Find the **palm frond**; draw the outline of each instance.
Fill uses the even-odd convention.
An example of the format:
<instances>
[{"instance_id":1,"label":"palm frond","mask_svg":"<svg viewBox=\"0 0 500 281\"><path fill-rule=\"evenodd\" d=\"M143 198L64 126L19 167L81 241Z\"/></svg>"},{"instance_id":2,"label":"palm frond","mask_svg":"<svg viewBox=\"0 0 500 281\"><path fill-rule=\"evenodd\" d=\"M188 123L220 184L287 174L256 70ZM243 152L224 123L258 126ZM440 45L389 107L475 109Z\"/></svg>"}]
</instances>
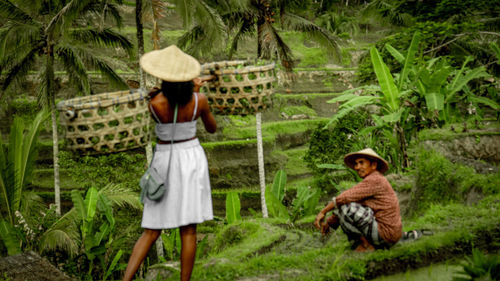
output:
<instances>
[{"instance_id":1,"label":"palm frond","mask_svg":"<svg viewBox=\"0 0 500 281\"><path fill-rule=\"evenodd\" d=\"M33 225L35 220L37 224L40 217L40 212L43 212L47 210L46 204L40 196L36 193L32 191L25 191L22 195L21 205L19 211L24 215L25 219L30 221L30 225Z\"/></svg>"},{"instance_id":2,"label":"palm frond","mask_svg":"<svg viewBox=\"0 0 500 281\"><path fill-rule=\"evenodd\" d=\"M177 45L182 49L185 49L194 44L194 42L200 41L203 35L203 29L201 26L197 25L193 26L190 30L186 31L183 35L179 37L177 41Z\"/></svg>"},{"instance_id":3,"label":"palm frond","mask_svg":"<svg viewBox=\"0 0 500 281\"><path fill-rule=\"evenodd\" d=\"M239 25L240 27L237 33L233 37L229 52L229 59L231 59L233 54L233 53L237 51L239 41L241 40L243 36L248 35L255 31L255 23L252 21L244 21Z\"/></svg>"},{"instance_id":4,"label":"palm frond","mask_svg":"<svg viewBox=\"0 0 500 281\"><path fill-rule=\"evenodd\" d=\"M178 44L184 48L189 53L195 56L202 56L215 50L223 49L225 40L224 35L226 34L226 30L224 22L217 8L210 6L207 2L202 0L186 1L179 0L175 1L177 11L184 21L184 27L190 30L178 39Z\"/></svg>"},{"instance_id":5,"label":"palm frond","mask_svg":"<svg viewBox=\"0 0 500 281\"><path fill-rule=\"evenodd\" d=\"M0 32L0 58L14 55L18 57L29 52L29 50L33 49L35 45L39 45L42 40L41 33L41 29L39 25L21 25L11 22L6 23ZM5 61L4 59L1 60Z\"/></svg>"},{"instance_id":6,"label":"palm frond","mask_svg":"<svg viewBox=\"0 0 500 281\"><path fill-rule=\"evenodd\" d=\"M78 254L79 245L77 237L78 237L78 232L72 232L68 231L69 229L52 229L47 231L41 236L39 244L39 248L42 253L45 252L60 250L68 253L72 258ZM76 231L76 228L72 229Z\"/></svg>"},{"instance_id":7,"label":"palm frond","mask_svg":"<svg viewBox=\"0 0 500 281\"><path fill-rule=\"evenodd\" d=\"M120 48L124 50L131 56L133 55L133 46L131 42L124 36L108 28L98 30L91 28L84 29L75 29L71 31L71 38L76 41L82 43L92 44L95 46L112 47L116 47Z\"/></svg>"},{"instance_id":8,"label":"palm frond","mask_svg":"<svg viewBox=\"0 0 500 281\"><path fill-rule=\"evenodd\" d=\"M81 16L83 9L93 0L72 0L59 10L59 11L50 21L45 29L45 33L51 36L51 39L54 39L60 36L60 31L64 31L69 29L76 19Z\"/></svg>"},{"instance_id":9,"label":"palm frond","mask_svg":"<svg viewBox=\"0 0 500 281\"><path fill-rule=\"evenodd\" d=\"M317 42L325 48L328 54L338 61L340 61L341 55L339 44L339 39L329 33L329 32L306 19L294 14L288 13L284 18L284 22L286 26L294 30L298 31L303 32L313 40Z\"/></svg>"},{"instance_id":10,"label":"palm frond","mask_svg":"<svg viewBox=\"0 0 500 281\"><path fill-rule=\"evenodd\" d=\"M22 25L33 22L33 18L26 13L22 10L20 9L10 1L8 0L2 0L4 1L0 1L0 18L2 18L5 20L12 21Z\"/></svg>"},{"instance_id":11,"label":"palm frond","mask_svg":"<svg viewBox=\"0 0 500 281\"><path fill-rule=\"evenodd\" d=\"M40 242L39 247L41 252L51 251L58 249L68 252L73 256L76 255L81 244L81 240L78 222L81 220L74 207L66 213L50 226L51 227L45 231L40 238Z\"/></svg>"},{"instance_id":12,"label":"palm frond","mask_svg":"<svg viewBox=\"0 0 500 281\"><path fill-rule=\"evenodd\" d=\"M265 59L269 59L275 54L280 61L283 67L288 71L292 71L294 64L292 53L290 48L285 43L279 35L276 29L275 29L270 22L266 22L259 27L259 37L262 44L262 52L261 57Z\"/></svg>"},{"instance_id":13,"label":"palm frond","mask_svg":"<svg viewBox=\"0 0 500 281\"><path fill-rule=\"evenodd\" d=\"M22 165L21 161L22 157L22 143L24 128L25 128L24 124L20 118L14 118L9 138L9 146L7 158L9 163L9 176L12 180L10 183L9 202L12 212L19 210L21 200L22 188L20 177L19 177Z\"/></svg>"},{"instance_id":14,"label":"palm frond","mask_svg":"<svg viewBox=\"0 0 500 281\"><path fill-rule=\"evenodd\" d=\"M177 12L181 17L183 19L183 23L184 27L189 27L193 21L192 6L192 2L194 1L184 0L173 0L175 1L171 1L175 4L175 8Z\"/></svg>"},{"instance_id":15,"label":"palm frond","mask_svg":"<svg viewBox=\"0 0 500 281\"><path fill-rule=\"evenodd\" d=\"M111 202L113 206L120 207L130 207L139 210L143 208L139 200L138 194L130 189L118 184L108 184L99 191L99 193L105 195Z\"/></svg>"},{"instance_id":16,"label":"palm frond","mask_svg":"<svg viewBox=\"0 0 500 281\"><path fill-rule=\"evenodd\" d=\"M211 51L222 48L224 45L225 40L226 28L224 23L220 15L217 10L211 7L204 1L194 1L196 6L194 6L196 17L199 25L203 26L205 40L199 41L195 45L191 47L195 54L202 56Z\"/></svg>"},{"instance_id":17,"label":"palm frond","mask_svg":"<svg viewBox=\"0 0 500 281\"><path fill-rule=\"evenodd\" d=\"M20 180L23 187L27 185L31 178L34 167L38 149L37 145L38 137L41 125L45 120L48 116L47 111L40 111L35 117L32 122L29 128L27 133L23 135L22 145L21 170Z\"/></svg>"},{"instance_id":18,"label":"palm frond","mask_svg":"<svg viewBox=\"0 0 500 281\"><path fill-rule=\"evenodd\" d=\"M117 28L122 28L123 26L123 18L117 5L110 1L106 2L106 6L104 7L101 6L102 8L101 12L105 15L101 15L103 16L105 20L110 19L112 19L114 24Z\"/></svg>"},{"instance_id":19,"label":"palm frond","mask_svg":"<svg viewBox=\"0 0 500 281\"><path fill-rule=\"evenodd\" d=\"M0 135L0 202L2 202L0 209L0 219L4 216L3 212L6 212L10 222L12 223L11 219L12 217L12 213L10 208L9 199L9 191L7 187L8 182L7 177L8 177L7 172L7 162L6 153L4 152L4 148L1 133ZM2 210L5 208L7 210Z\"/></svg>"},{"instance_id":20,"label":"palm frond","mask_svg":"<svg viewBox=\"0 0 500 281\"><path fill-rule=\"evenodd\" d=\"M34 67L36 62L36 58L38 54L39 48L33 48L23 57L19 60L15 62L15 63L8 71L2 87L4 90L8 89L12 82L16 81L22 81L23 79L28 73Z\"/></svg>"},{"instance_id":21,"label":"palm frond","mask_svg":"<svg viewBox=\"0 0 500 281\"><path fill-rule=\"evenodd\" d=\"M83 62L77 54L75 50L73 45L62 45L62 44L55 47L55 52L59 58L59 61L63 62L63 67L69 77L70 84L77 86L79 90L86 94L90 94L90 83L88 75L85 67Z\"/></svg>"},{"instance_id":22,"label":"palm frond","mask_svg":"<svg viewBox=\"0 0 500 281\"><path fill-rule=\"evenodd\" d=\"M110 67L110 65L103 60L96 57L91 57L92 61L89 61L89 65L90 65L97 70L105 77L106 77L112 86L122 89L126 89L128 88L128 84Z\"/></svg>"}]
</instances>

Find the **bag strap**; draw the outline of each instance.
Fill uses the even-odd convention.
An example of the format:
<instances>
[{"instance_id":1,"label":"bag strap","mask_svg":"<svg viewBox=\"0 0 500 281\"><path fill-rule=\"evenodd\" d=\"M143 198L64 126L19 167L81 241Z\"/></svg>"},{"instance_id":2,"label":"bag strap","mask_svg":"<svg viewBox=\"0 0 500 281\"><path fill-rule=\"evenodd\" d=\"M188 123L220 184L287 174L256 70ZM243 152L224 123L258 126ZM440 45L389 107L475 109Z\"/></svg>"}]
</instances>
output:
<instances>
[{"instance_id":1,"label":"bag strap","mask_svg":"<svg viewBox=\"0 0 500 281\"><path fill-rule=\"evenodd\" d=\"M178 111L178 104L175 105L173 124L172 129L171 144L170 149L168 166L166 176L167 174L167 178L166 179L168 180L169 173L171 164L172 152L174 140L175 130L177 117Z\"/></svg>"}]
</instances>

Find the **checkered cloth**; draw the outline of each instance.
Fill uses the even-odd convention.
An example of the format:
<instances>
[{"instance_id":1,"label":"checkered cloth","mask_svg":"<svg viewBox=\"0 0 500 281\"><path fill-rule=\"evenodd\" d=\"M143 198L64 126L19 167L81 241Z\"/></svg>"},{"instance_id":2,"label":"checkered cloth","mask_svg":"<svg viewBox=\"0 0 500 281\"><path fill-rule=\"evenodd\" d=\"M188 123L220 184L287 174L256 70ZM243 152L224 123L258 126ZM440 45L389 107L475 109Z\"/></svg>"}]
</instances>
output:
<instances>
[{"instance_id":1,"label":"checkered cloth","mask_svg":"<svg viewBox=\"0 0 500 281\"><path fill-rule=\"evenodd\" d=\"M358 241L360 236L364 236L376 248L387 248L392 245L380 237L378 230L378 224L374 216L373 210L370 208L357 203L350 203L345 205L340 206L340 208L336 210L336 214L339 218L341 228L348 237L349 240Z\"/></svg>"}]
</instances>

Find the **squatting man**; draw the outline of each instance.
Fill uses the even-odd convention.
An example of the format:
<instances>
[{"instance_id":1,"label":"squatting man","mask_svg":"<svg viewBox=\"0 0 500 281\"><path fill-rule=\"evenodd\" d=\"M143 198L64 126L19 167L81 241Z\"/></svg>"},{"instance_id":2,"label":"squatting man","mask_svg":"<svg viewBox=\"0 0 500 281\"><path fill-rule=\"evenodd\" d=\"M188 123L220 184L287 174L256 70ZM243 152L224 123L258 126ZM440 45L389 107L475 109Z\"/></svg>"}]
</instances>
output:
<instances>
[{"instance_id":1,"label":"squatting man","mask_svg":"<svg viewBox=\"0 0 500 281\"><path fill-rule=\"evenodd\" d=\"M372 251L376 249L389 248L399 241L402 235L402 225L398 200L392 187L383 174L388 170L388 163L372 149L368 148L363 150L345 155L344 162L350 168L354 169L363 180L359 183L335 197L318 213L314 222L315 227L320 230L323 235L327 234L331 228L336 229L340 226L352 244L352 249L358 252ZM332 215L325 220L325 215L332 210L334 210Z\"/></svg>"}]
</instances>

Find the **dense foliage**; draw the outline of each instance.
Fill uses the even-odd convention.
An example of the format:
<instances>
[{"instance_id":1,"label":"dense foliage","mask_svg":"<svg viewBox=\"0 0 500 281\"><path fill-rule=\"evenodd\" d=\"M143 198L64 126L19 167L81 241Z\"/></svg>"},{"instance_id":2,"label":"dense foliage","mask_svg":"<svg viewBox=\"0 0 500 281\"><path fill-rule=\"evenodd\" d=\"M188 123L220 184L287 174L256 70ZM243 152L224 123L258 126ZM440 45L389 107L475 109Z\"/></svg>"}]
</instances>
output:
<instances>
[{"instance_id":1,"label":"dense foliage","mask_svg":"<svg viewBox=\"0 0 500 281\"><path fill-rule=\"evenodd\" d=\"M361 111L357 111L343 117L333 126L325 126L326 123L319 124L317 128L312 132L308 150L304 156L304 160L312 171L318 175L325 173L328 169L318 167L318 165L328 163L342 163L343 156L351 151L352 146L359 141L357 135L358 131L367 125L368 113Z\"/></svg>"}]
</instances>

